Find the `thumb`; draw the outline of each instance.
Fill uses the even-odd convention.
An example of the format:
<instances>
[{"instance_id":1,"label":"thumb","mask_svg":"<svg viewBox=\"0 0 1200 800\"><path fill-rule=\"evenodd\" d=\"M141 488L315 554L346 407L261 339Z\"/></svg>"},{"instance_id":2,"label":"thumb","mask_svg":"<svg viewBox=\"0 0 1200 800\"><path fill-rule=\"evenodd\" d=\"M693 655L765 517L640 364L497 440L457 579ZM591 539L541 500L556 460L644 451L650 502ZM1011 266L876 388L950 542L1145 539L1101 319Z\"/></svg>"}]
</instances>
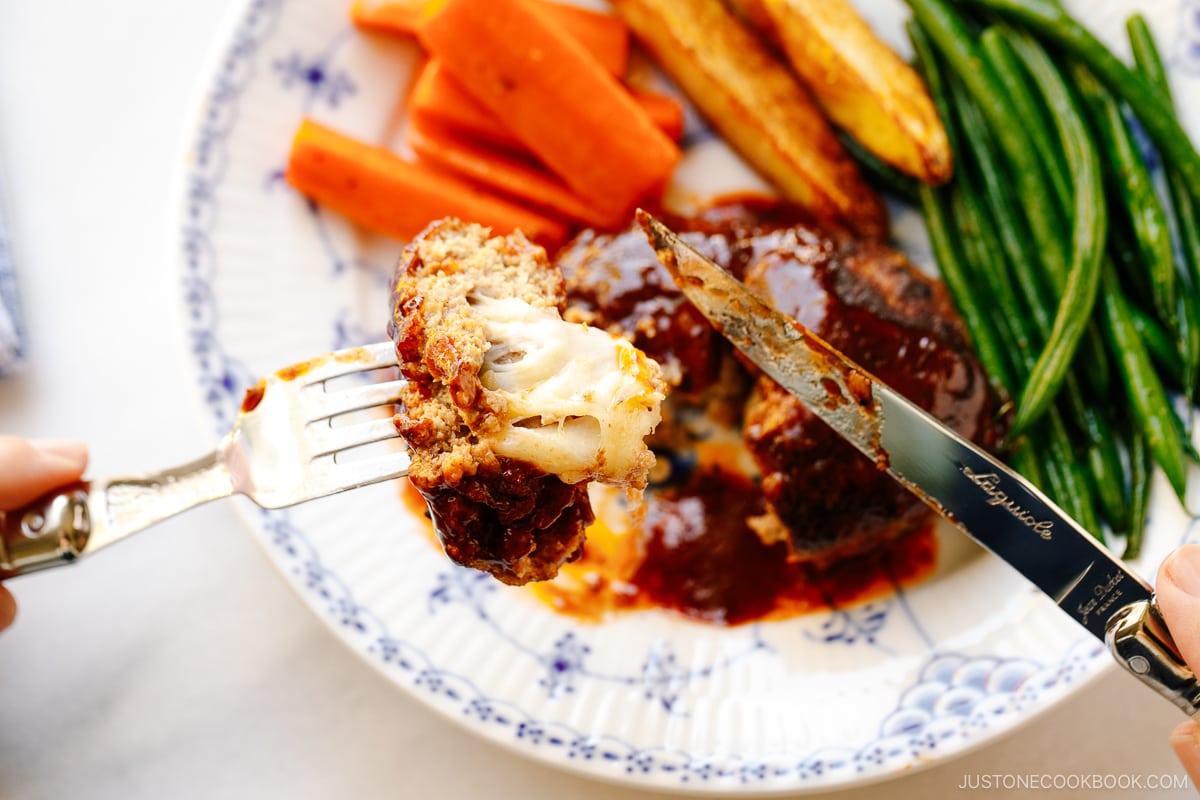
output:
<instances>
[{"instance_id":1,"label":"thumb","mask_svg":"<svg viewBox=\"0 0 1200 800\"><path fill-rule=\"evenodd\" d=\"M1190 544L1179 548L1168 556L1159 569L1156 584L1156 600L1168 628L1184 659L1194 671L1200 673L1200 545Z\"/></svg>"},{"instance_id":2,"label":"thumb","mask_svg":"<svg viewBox=\"0 0 1200 800\"><path fill-rule=\"evenodd\" d=\"M12 510L32 501L49 491L79 479L87 464L87 448L83 442L55 439L30 440L12 436L0 436L0 510Z\"/></svg>"},{"instance_id":3,"label":"thumb","mask_svg":"<svg viewBox=\"0 0 1200 800\"><path fill-rule=\"evenodd\" d=\"M1200 673L1200 585L1200 545L1190 544L1179 548L1168 556L1159 568L1156 583L1156 600L1168 628L1184 659L1194 671ZM1171 745L1195 786L1200 784L1200 723L1189 720L1176 727L1171 736Z\"/></svg>"},{"instance_id":4,"label":"thumb","mask_svg":"<svg viewBox=\"0 0 1200 800\"><path fill-rule=\"evenodd\" d=\"M1188 720L1178 725L1172 733L1170 741L1173 749L1189 776L1194 786L1200 786L1200 723L1193 720Z\"/></svg>"}]
</instances>

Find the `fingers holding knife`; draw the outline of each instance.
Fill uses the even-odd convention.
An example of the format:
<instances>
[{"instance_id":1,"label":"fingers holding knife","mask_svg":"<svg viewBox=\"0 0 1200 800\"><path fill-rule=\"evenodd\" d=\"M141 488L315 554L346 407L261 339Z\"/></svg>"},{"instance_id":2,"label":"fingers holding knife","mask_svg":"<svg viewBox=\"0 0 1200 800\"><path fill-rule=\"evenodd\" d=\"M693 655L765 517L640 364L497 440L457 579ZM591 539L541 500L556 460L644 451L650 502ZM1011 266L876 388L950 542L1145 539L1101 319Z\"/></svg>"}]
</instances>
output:
<instances>
[{"instance_id":1,"label":"fingers holding knife","mask_svg":"<svg viewBox=\"0 0 1200 800\"><path fill-rule=\"evenodd\" d=\"M1190 544L1180 548L1168 556L1159 568L1156 583L1156 598L1161 612L1184 659L1195 672L1200 666L1200 545ZM1200 722L1189 720L1177 726L1171 735L1171 744L1178 758L1195 784L1200 786Z\"/></svg>"}]
</instances>

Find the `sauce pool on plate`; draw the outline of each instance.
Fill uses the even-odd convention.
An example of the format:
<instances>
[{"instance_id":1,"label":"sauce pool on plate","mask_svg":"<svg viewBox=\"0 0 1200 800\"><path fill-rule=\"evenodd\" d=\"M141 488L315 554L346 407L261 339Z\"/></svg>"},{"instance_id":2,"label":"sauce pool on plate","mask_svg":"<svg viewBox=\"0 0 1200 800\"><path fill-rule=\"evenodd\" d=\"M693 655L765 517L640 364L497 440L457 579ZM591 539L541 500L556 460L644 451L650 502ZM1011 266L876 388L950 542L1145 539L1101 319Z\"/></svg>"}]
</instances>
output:
<instances>
[{"instance_id":1,"label":"sauce pool on plate","mask_svg":"<svg viewBox=\"0 0 1200 800\"><path fill-rule=\"evenodd\" d=\"M599 520L589 531L582 558L564 566L557 579L529 587L534 594L557 611L583 620L600 621L619 612L661 608L710 624L737 625L764 620L777 620L870 600L930 575L936 565L936 542L931 523L924 524L868 555L823 567L790 559L785 542L765 544L745 521L762 510L763 498L751 479L713 465L698 469L681 486L648 491L642 523L619 531Z\"/></svg>"}]
</instances>

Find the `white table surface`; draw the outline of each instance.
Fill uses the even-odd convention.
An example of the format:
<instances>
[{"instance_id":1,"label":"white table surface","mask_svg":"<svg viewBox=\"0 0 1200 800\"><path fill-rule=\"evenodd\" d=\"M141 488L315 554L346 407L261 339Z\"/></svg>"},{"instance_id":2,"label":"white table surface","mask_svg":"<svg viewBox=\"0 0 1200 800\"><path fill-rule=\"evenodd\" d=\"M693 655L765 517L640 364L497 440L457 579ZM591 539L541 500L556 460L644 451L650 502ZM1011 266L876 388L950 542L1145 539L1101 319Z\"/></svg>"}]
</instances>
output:
<instances>
[{"instance_id":1,"label":"white table surface","mask_svg":"<svg viewBox=\"0 0 1200 800\"><path fill-rule=\"evenodd\" d=\"M340 797L540 798L638 796L532 763L475 738L398 690L339 644L296 598L225 502L192 511L82 565L12 583L21 608L17 625L0 637L0 798L317 798ZM36 436L72 436L91 442L93 475L143 471L187 460L210 448L185 347L172 215L178 205L178 175L209 58L238 0L66 0L27 2L0 1L0 157L7 173L10 223L31 344L31 363L22 376L0 381L0 432ZM1025 774L1127 776L1182 775L1165 741L1179 713L1114 670L1089 689L989 747L888 783L837 794L839 798L955 796L966 775ZM1111 796L1193 796L1189 790Z\"/></svg>"}]
</instances>

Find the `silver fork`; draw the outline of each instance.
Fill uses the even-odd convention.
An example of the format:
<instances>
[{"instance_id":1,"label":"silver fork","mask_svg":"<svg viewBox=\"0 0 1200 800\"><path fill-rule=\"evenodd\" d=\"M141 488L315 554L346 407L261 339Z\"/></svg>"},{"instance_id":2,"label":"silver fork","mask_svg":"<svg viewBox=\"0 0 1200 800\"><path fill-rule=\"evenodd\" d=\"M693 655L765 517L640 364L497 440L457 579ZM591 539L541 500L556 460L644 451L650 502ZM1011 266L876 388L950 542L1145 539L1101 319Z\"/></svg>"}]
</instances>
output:
<instances>
[{"instance_id":1,"label":"silver fork","mask_svg":"<svg viewBox=\"0 0 1200 800\"><path fill-rule=\"evenodd\" d=\"M164 519L209 501L241 493L263 508L279 508L407 474L410 458L401 444L381 455L359 450L360 458L350 457L355 448L399 438L390 414L358 422L342 415L395 405L405 381L391 377L341 388L332 387L329 382L354 375L397 366L392 343L381 343L330 353L277 371L248 390L233 427L211 454L175 468L139 476L75 484L55 492L22 509L0 514L0 579L75 561Z\"/></svg>"}]
</instances>

